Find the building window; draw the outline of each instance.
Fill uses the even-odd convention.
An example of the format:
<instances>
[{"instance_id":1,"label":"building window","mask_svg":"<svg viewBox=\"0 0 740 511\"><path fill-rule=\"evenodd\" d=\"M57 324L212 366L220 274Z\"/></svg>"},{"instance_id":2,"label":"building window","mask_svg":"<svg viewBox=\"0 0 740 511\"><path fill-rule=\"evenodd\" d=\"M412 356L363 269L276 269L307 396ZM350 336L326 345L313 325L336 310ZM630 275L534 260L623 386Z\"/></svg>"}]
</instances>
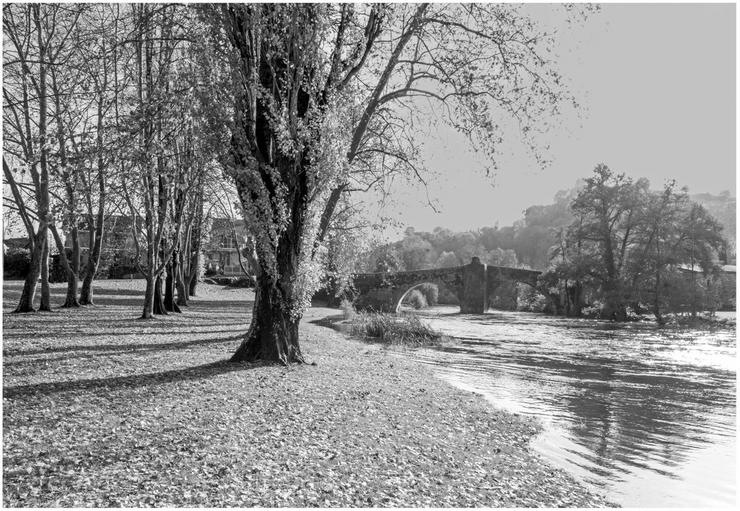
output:
<instances>
[{"instance_id":1,"label":"building window","mask_svg":"<svg viewBox=\"0 0 740 511\"><path fill-rule=\"evenodd\" d=\"M234 237L231 235L222 235L220 241L220 247L223 248L233 249L236 248L236 243Z\"/></svg>"}]
</instances>

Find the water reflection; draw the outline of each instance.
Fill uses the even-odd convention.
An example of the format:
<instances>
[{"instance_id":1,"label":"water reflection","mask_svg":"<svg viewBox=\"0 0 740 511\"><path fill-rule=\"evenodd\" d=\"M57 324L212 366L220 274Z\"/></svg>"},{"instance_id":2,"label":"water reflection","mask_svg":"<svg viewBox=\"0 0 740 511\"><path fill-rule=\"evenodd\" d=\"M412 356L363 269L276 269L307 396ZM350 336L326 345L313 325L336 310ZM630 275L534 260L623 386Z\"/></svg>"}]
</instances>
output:
<instances>
[{"instance_id":1,"label":"water reflection","mask_svg":"<svg viewBox=\"0 0 740 511\"><path fill-rule=\"evenodd\" d=\"M436 367L442 377L457 385L481 393L498 406L541 417L549 425L534 445L551 461L599 487L618 503L637 506L732 505L735 501L735 405L736 399L735 332L726 330L695 332L684 330L661 330L650 324L637 323L624 326L608 322L562 319L522 313L491 313L480 316L450 314L448 309L438 308L424 316L434 328L461 339L459 344L413 354ZM697 461L722 448L709 457L711 470L695 471Z\"/></svg>"}]
</instances>

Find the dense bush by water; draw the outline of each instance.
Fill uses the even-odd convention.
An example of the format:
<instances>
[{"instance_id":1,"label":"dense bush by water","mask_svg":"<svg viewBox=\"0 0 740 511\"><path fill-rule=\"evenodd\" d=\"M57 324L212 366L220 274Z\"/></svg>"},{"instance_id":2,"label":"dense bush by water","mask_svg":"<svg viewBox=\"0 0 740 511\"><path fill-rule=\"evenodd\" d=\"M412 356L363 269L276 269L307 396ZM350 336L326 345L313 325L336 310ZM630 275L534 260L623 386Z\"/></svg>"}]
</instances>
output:
<instances>
[{"instance_id":1,"label":"dense bush by water","mask_svg":"<svg viewBox=\"0 0 740 511\"><path fill-rule=\"evenodd\" d=\"M404 304L410 305L415 309L422 309L428 307L427 301L424 295L418 289L414 289L408 294L404 300Z\"/></svg>"},{"instance_id":2,"label":"dense bush by water","mask_svg":"<svg viewBox=\"0 0 740 511\"><path fill-rule=\"evenodd\" d=\"M445 336L435 331L422 322L414 315L410 314L398 315L369 312L359 312L353 319L351 325L351 334L360 335L373 338L388 344L414 346L434 345L446 340Z\"/></svg>"}]
</instances>

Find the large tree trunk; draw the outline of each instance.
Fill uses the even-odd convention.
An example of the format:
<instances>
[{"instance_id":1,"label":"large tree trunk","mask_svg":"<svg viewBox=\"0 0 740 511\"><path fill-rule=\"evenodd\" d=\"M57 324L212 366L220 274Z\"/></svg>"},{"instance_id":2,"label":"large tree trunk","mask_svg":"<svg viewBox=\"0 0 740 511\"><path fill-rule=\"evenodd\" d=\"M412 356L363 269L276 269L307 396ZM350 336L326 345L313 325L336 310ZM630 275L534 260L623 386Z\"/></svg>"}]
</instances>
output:
<instances>
[{"instance_id":1,"label":"large tree trunk","mask_svg":"<svg viewBox=\"0 0 740 511\"><path fill-rule=\"evenodd\" d=\"M45 235L42 252L41 267L41 298L39 311L50 312L51 310L49 279L49 245L47 237Z\"/></svg>"},{"instance_id":2,"label":"large tree trunk","mask_svg":"<svg viewBox=\"0 0 740 511\"><path fill-rule=\"evenodd\" d=\"M611 235L611 229L609 220L604 212L601 221L601 232L605 233L604 238L604 251L603 255L606 275L603 283L604 301L604 305L601 311L601 317L604 319L609 319L617 321L625 321L627 317L626 312L626 306L623 302L622 286L619 278Z\"/></svg>"},{"instance_id":3,"label":"large tree trunk","mask_svg":"<svg viewBox=\"0 0 740 511\"><path fill-rule=\"evenodd\" d=\"M99 252L96 254L88 252L88 257L84 279L83 279L79 302L80 305L94 305L94 299L93 284L99 261Z\"/></svg>"},{"instance_id":4,"label":"large tree trunk","mask_svg":"<svg viewBox=\"0 0 740 511\"><path fill-rule=\"evenodd\" d=\"M575 280L572 284L566 281L565 292L567 299L566 315L570 317L580 317L582 314L583 303L582 302L582 293L583 289L580 281Z\"/></svg>"},{"instance_id":5,"label":"large tree trunk","mask_svg":"<svg viewBox=\"0 0 740 511\"><path fill-rule=\"evenodd\" d=\"M298 329L300 318L293 317L285 297L279 290L279 283L271 285L262 283L255 288L255 299L251 323L245 338L238 349L231 358L231 362L239 362L260 360L271 361L278 361L284 364L304 362L299 345Z\"/></svg>"},{"instance_id":6,"label":"large tree trunk","mask_svg":"<svg viewBox=\"0 0 740 511\"><path fill-rule=\"evenodd\" d=\"M80 305L94 305L94 294L92 285L94 278L94 269L92 271L88 262L86 273L82 283L79 302Z\"/></svg>"},{"instance_id":7,"label":"large tree trunk","mask_svg":"<svg viewBox=\"0 0 740 511\"><path fill-rule=\"evenodd\" d=\"M67 308L80 307L77 298L79 276L79 242L76 243L77 251L73 250L73 264L71 265L67 259L66 254L66 250L62 242L55 225L51 223L50 227L58 250L60 254L59 259L62 266L67 276L67 292L63 308ZM77 234L74 228L73 238ZM77 264L75 266L75 260Z\"/></svg>"},{"instance_id":8,"label":"large tree trunk","mask_svg":"<svg viewBox=\"0 0 740 511\"><path fill-rule=\"evenodd\" d=\"M196 239L191 256L190 263L190 272L188 278L188 296L196 296L196 287L198 283L200 260L200 241ZM200 230L198 229L198 236L200 236Z\"/></svg>"},{"instance_id":9,"label":"large tree trunk","mask_svg":"<svg viewBox=\"0 0 740 511\"><path fill-rule=\"evenodd\" d=\"M76 308L80 306L79 302L77 298L79 283L78 275L73 272L67 272L67 292L64 304L61 306L64 308ZM64 254L59 257L66 257Z\"/></svg>"},{"instance_id":10,"label":"large tree trunk","mask_svg":"<svg viewBox=\"0 0 740 511\"><path fill-rule=\"evenodd\" d=\"M41 228L39 230L32 245L30 266L29 271L25 278L24 285L19 303L14 312L19 313L35 312L33 305L37 286L41 272L41 263L43 255L43 238L41 235Z\"/></svg>"},{"instance_id":11,"label":"large tree trunk","mask_svg":"<svg viewBox=\"0 0 740 511\"><path fill-rule=\"evenodd\" d=\"M146 281L146 286L145 291L143 312L141 318L142 319L152 319L153 317L154 292L155 288L154 281L155 277L151 274L145 275Z\"/></svg>"},{"instance_id":12,"label":"large tree trunk","mask_svg":"<svg viewBox=\"0 0 740 511\"><path fill-rule=\"evenodd\" d=\"M175 273L175 284L177 292L177 299L176 304L179 306L188 306L188 291L185 284L183 276L184 268L184 254L188 253L186 251L178 252L179 264L177 264L177 270Z\"/></svg>"},{"instance_id":13,"label":"large tree trunk","mask_svg":"<svg viewBox=\"0 0 740 511\"><path fill-rule=\"evenodd\" d=\"M73 225L71 232L72 244L72 259L70 267L67 268L67 278L68 282L67 291L67 295L63 307L79 307L78 295L79 287L79 277L81 264L81 254L79 240L79 234L77 226ZM60 257L66 258L66 251L62 248Z\"/></svg>"},{"instance_id":14,"label":"large tree trunk","mask_svg":"<svg viewBox=\"0 0 740 511\"><path fill-rule=\"evenodd\" d=\"M177 266L176 261L177 255L176 253L171 256L170 262L167 265L166 270L167 274L165 282L164 307L166 311L180 313L182 312L175 302L174 294L175 288L175 279L174 275L177 270Z\"/></svg>"},{"instance_id":15,"label":"large tree trunk","mask_svg":"<svg viewBox=\"0 0 740 511\"><path fill-rule=\"evenodd\" d=\"M104 233L104 201L101 199L98 205L99 210L95 222L95 229L91 233L92 248L88 252L88 257L85 276L83 280L79 304L83 305L94 305L93 289L92 285L98 269L102 249L102 245ZM99 184L101 196L104 196L104 182Z\"/></svg>"},{"instance_id":16,"label":"large tree trunk","mask_svg":"<svg viewBox=\"0 0 740 511\"><path fill-rule=\"evenodd\" d=\"M168 314L164 304L164 298L162 290L162 277L159 273L154 279L153 309L153 313L156 315L166 315Z\"/></svg>"}]
</instances>

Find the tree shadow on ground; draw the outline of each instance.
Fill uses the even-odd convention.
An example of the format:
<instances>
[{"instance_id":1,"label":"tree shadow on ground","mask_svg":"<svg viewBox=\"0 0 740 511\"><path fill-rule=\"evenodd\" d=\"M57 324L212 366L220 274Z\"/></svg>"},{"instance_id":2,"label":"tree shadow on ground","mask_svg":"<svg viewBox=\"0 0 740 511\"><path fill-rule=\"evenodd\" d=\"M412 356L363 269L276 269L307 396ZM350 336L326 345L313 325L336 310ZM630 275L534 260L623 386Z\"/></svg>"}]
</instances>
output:
<instances>
[{"instance_id":1,"label":"tree shadow on ground","mask_svg":"<svg viewBox=\"0 0 740 511\"><path fill-rule=\"evenodd\" d=\"M128 295L124 293L119 293L115 295L98 294L94 296L94 303L92 306L86 305L77 310L83 310L88 307L105 306L112 305L137 307L143 309L144 301L143 293L139 293L135 298L134 295Z\"/></svg>"},{"instance_id":2,"label":"tree shadow on ground","mask_svg":"<svg viewBox=\"0 0 740 511\"><path fill-rule=\"evenodd\" d=\"M226 314L226 318L218 320L225 313L215 312L202 316L171 313L165 316L158 316L149 320L131 317L125 309L112 311L112 315L104 318L92 317L88 315L81 315L77 316L60 314L39 313L32 315L16 316L16 321L4 325L4 336L9 338L33 335L38 336L38 326L46 324L55 329L49 332L48 337L60 337L67 336L72 339L79 335L136 335L165 334L198 333L184 331L192 326L196 328L225 327L244 328L244 321L227 321L234 318L232 314ZM201 319L199 318L211 319L206 323L200 323L193 325L187 323L187 319ZM74 328L89 328L91 327L99 328L98 332L74 332ZM60 318L66 322L63 330L56 329ZM215 328L206 332L219 332ZM19 331L13 334L5 333Z\"/></svg>"},{"instance_id":3,"label":"tree shadow on ground","mask_svg":"<svg viewBox=\"0 0 740 511\"><path fill-rule=\"evenodd\" d=\"M171 324L172 330L161 329L155 332L150 331L142 332L141 327L142 323L135 323L140 328L127 330L117 329L100 329L93 331L61 330L56 332L48 341L58 343L60 338L67 338L71 340L76 340L86 338L95 338L129 336L139 337L143 334L150 336L161 336L178 335L232 333L239 329L246 331L244 322L232 323L215 322L196 325L198 330L190 328L186 325L177 325ZM41 348L25 351L15 351L11 348L6 348L2 353L13 355L27 355L65 351L71 351L75 349L82 349L82 346L95 347L91 344L78 346L64 345L56 347ZM3 333L4 341L21 342L26 341L33 333L26 330L7 329ZM87 325L83 324L75 327L80 328Z\"/></svg>"},{"instance_id":4,"label":"tree shadow on ground","mask_svg":"<svg viewBox=\"0 0 740 511\"><path fill-rule=\"evenodd\" d=\"M140 290L134 289L123 289L115 287L108 287L104 285L93 285L93 298L96 299L101 295L116 296L135 296L140 298L143 304L145 289L145 284L142 284L142 288Z\"/></svg>"},{"instance_id":5,"label":"tree shadow on ground","mask_svg":"<svg viewBox=\"0 0 740 511\"><path fill-rule=\"evenodd\" d=\"M254 300L250 298L248 299L224 301L226 300L215 300L195 299L191 299L190 304L199 307L214 307L217 309L237 309L241 310L245 307L253 307Z\"/></svg>"},{"instance_id":6,"label":"tree shadow on ground","mask_svg":"<svg viewBox=\"0 0 740 511\"><path fill-rule=\"evenodd\" d=\"M264 363L233 363L227 360L218 361L197 366L145 374L136 374L104 378L94 378L57 382L47 382L35 384L13 386L3 388L3 399L20 399L28 397L35 398L39 396L47 396L65 392L90 391L107 392L125 389L132 389L193 380L206 379L231 372L242 371L264 366Z\"/></svg>"},{"instance_id":7,"label":"tree shadow on ground","mask_svg":"<svg viewBox=\"0 0 740 511\"><path fill-rule=\"evenodd\" d=\"M103 328L115 328L128 329L121 333L127 334L146 335L154 332L152 330L163 330L162 334L177 334L190 326L184 322L188 319L197 319L197 316L186 315L182 315L175 313L171 313L165 316L157 316L153 319L143 320L140 318L108 319L96 320L96 324ZM237 328L245 328L244 322L216 322L192 325L196 327L217 326L222 327L229 326L233 326ZM222 314L221 312L207 314L208 319L216 319Z\"/></svg>"},{"instance_id":8,"label":"tree shadow on ground","mask_svg":"<svg viewBox=\"0 0 740 511\"><path fill-rule=\"evenodd\" d=\"M43 349L15 350L3 350L3 356L22 356L42 354L72 352L78 351L83 352L106 352L105 355L113 351L121 354L139 352L178 350L192 346L198 346L222 343L228 342L240 339L244 337L244 332L230 337L212 339L214 338L199 339L182 342L171 342L127 344L87 345L71 345L60 347L54 347ZM4 366L14 365L14 363L5 361ZM56 360L75 357L58 357L53 360ZM48 361L48 358L38 360Z\"/></svg>"}]
</instances>

